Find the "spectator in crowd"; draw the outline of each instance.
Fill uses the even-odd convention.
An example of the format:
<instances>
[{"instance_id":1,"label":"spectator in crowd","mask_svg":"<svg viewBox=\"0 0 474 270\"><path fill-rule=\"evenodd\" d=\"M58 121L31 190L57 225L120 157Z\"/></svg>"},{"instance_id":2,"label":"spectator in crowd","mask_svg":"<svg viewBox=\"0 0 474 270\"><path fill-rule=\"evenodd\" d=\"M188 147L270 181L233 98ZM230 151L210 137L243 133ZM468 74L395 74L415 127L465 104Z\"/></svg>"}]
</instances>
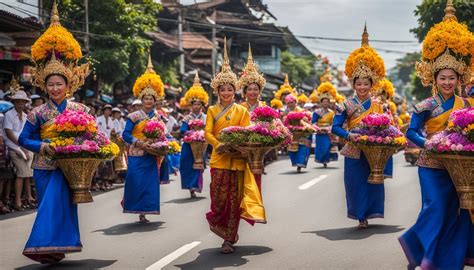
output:
<instances>
[{"instance_id":1,"label":"spectator in crowd","mask_svg":"<svg viewBox=\"0 0 474 270\"><path fill-rule=\"evenodd\" d=\"M24 111L27 104L30 100L25 92L19 89L11 98L11 100L14 104L14 109L10 110L6 113L5 112L4 126L6 146L8 147L9 153L15 168L17 177L15 183L15 201L14 210L20 210L23 208L22 201L22 195L23 187L25 187L28 204L34 204L35 202L31 190L31 179L33 176L33 172L31 167L33 158L33 154L20 146L18 142L18 138L26 122L27 115Z\"/></svg>"},{"instance_id":2,"label":"spectator in crowd","mask_svg":"<svg viewBox=\"0 0 474 270\"><path fill-rule=\"evenodd\" d=\"M135 112L141 110L142 106L142 101L137 99L138 100L134 100L132 103L132 112Z\"/></svg>"}]
</instances>

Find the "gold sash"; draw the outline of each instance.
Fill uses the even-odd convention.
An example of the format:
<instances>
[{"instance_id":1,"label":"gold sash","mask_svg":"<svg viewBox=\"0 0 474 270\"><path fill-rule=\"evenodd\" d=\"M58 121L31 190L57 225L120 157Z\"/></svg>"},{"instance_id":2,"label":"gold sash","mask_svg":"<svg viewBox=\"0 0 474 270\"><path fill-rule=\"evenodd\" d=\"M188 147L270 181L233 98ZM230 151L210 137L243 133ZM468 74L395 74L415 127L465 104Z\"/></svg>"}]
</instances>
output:
<instances>
[{"instance_id":1,"label":"gold sash","mask_svg":"<svg viewBox=\"0 0 474 270\"><path fill-rule=\"evenodd\" d=\"M448 121L452 111L464 108L464 103L463 99L457 96L455 96L455 100L452 108L435 117L431 118L430 119L426 121L425 126L429 137L433 134L442 131L447 128Z\"/></svg>"},{"instance_id":2,"label":"gold sash","mask_svg":"<svg viewBox=\"0 0 474 270\"><path fill-rule=\"evenodd\" d=\"M321 127L326 126L330 126L332 124L334 116L334 112L332 111L328 111L325 115L318 119L317 124Z\"/></svg>"},{"instance_id":3,"label":"gold sash","mask_svg":"<svg viewBox=\"0 0 474 270\"><path fill-rule=\"evenodd\" d=\"M143 134L143 130L147 122L147 119L145 119L139 122L139 123L135 125L132 131L132 136L138 139L138 140L142 140L146 139L145 135Z\"/></svg>"}]
</instances>

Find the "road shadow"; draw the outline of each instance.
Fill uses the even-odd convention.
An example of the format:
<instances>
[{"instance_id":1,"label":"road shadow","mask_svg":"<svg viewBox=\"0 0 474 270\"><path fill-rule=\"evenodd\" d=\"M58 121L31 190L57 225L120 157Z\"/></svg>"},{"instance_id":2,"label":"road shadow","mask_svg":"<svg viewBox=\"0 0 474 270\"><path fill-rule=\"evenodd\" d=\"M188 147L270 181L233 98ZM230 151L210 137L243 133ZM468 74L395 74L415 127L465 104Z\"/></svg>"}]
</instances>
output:
<instances>
[{"instance_id":1,"label":"road shadow","mask_svg":"<svg viewBox=\"0 0 474 270\"><path fill-rule=\"evenodd\" d=\"M187 197L189 198L183 198L175 199L164 202L162 203L167 204L171 203L178 204L184 204L196 202L207 199L207 197L198 197L200 196L193 198Z\"/></svg>"},{"instance_id":2,"label":"road shadow","mask_svg":"<svg viewBox=\"0 0 474 270\"><path fill-rule=\"evenodd\" d=\"M329 166L325 168L322 166L316 166L318 167L313 167L313 169L328 170L337 170L342 168L339 167L331 167Z\"/></svg>"},{"instance_id":3,"label":"road shadow","mask_svg":"<svg viewBox=\"0 0 474 270\"><path fill-rule=\"evenodd\" d=\"M406 229L398 225L371 225L366 229L359 229L356 227L341 228L324 230L317 231L313 231L301 232L304 233L311 233L327 239L331 241L350 240L359 240L368 238L373 235L382 234L388 234L397 233Z\"/></svg>"},{"instance_id":4,"label":"road shadow","mask_svg":"<svg viewBox=\"0 0 474 270\"><path fill-rule=\"evenodd\" d=\"M118 261L116 260L99 260L95 259L73 260L67 260L67 259L58 263L49 265L42 265L38 263L20 267L14 269L18 270L47 269L66 269L70 270L77 269L100 269L111 265Z\"/></svg>"},{"instance_id":5,"label":"road shadow","mask_svg":"<svg viewBox=\"0 0 474 270\"><path fill-rule=\"evenodd\" d=\"M221 248L214 248L206 249L199 251L199 255L194 261L179 265L173 265L176 267L183 269L209 269L209 270L218 268L229 267L236 267L241 266L246 264L249 260L243 257L259 255L273 251L271 248L263 246L240 246L236 245L233 254L224 254L226 255L220 253Z\"/></svg>"},{"instance_id":6,"label":"road shadow","mask_svg":"<svg viewBox=\"0 0 474 270\"><path fill-rule=\"evenodd\" d=\"M308 173L308 171L305 171L303 168L302 170L299 174L296 170L296 168L294 171L290 171L279 173L279 175L302 175Z\"/></svg>"},{"instance_id":7,"label":"road shadow","mask_svg":"<svg viewBox=\"0 0 474 270\"><path fill-rule=\"evenodd\" d=\"M101 232L105 235L113 236L116 235L124 235L134 233L141 233L154 231L162 228L162 225L166 222L158 222L142 223L137 222L133 223L127 223L115 225L108 228L96 230L91 232L93 233L97 232Z\"/></svg>"}]
</instances>

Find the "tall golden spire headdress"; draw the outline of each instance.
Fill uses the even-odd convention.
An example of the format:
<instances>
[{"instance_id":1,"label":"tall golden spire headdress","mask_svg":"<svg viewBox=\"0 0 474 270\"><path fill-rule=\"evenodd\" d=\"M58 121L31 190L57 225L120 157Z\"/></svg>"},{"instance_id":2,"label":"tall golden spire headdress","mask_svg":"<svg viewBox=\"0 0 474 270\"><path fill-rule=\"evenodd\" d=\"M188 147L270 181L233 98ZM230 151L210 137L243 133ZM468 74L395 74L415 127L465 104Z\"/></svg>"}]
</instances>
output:
<instances>
[{"instance_id":1,"label":"tall golden spire headdress","mask_svg":"<svg viewBox=\"0 0 474 270\"><path fill-rule=\"evenodd\" d=\"M248 56L248 57L246 65L242 71L240 75L239 83L240 87L245 88L252 83L256 83L259 87L261 92L262 91L266 83L266 81L263 75L264 74L259 73L258 68L258 67L253 60L253 58L250 44L249 43Z\"/></svg>"},{"instance_id":2,"label":"tall golden spire headdress","mask_svg":"<svg viewBox=\"0 0 474 270\"><path fill-rule=\"evenodd\" d=\"M288 74L285 74L285 77L284 82L280 87L280 88L275 94L275 98L283 101L282 98L282 96L290 94L292 94L296 97L297 96L297 92L296 91L290 84Z\"/></svg>"},{"instance_id":3,"label":"tall golden spire headdress","mask_svg":"<svg viewBox=\"0 0 474 270\"><path fill-rule=\"evenodd\" d=\"M148 56L148 61L145 73L138 77L133 87L133 92L134 96L141 100L145 95L149 95L153 96L157 100L161 99L165 96L164 89L164 85L160 77L154 70L153 64L151 58L151 51Z\"/></svg>"},{"instance_id":4,"label":"tall golden spire headdress","mask_svg":"<svg viewBox=\"0 0 474 270\"><path fill-rule=\"evenodd\" d=\"M46 89L46 79L52 75L61 75L67 80L68 86L68 96L71 96L78 88L84 84L86 78L89 74L89 63L87 62L82 64L78 63L83 59L80 45L70 32L60 24L60 20L56 2L54 0L51 15L51 22L48 28L36 41L32 46L31 50L32 60L35 66L31 71L32 77L31 81L32 85L36 86L44 90Z\"/></svg>"},{"instance_id":5,"label":"tall golden spire headdress","mask_svg":"<svg viewBox=\"0 0 474 270\"><path fill-rule=\"evenodd\" d=\"M365 23L364 30L362 36L361 43L361 47L355 50L351 53L346 61L345 68L345 72L346 76L350 79L352 86L356 78L364 78L372 80L372 86L376 85L378 81L385 77L385 68L383 59L379 56L377 52L369 45L369 35L367 30L367 26Z\"/></svg>"},{"instance_id":6,"label":"tall golden spire headdress","mask_svg":"<svg viewBox=\"0 0 474 270\"><path fill-rule=\"evenodd\" d=\"M468 82L471 75L472 57L474 53L474 35L469 30L465 24L459 23L455 15L455 9L451 0L448 0L445 9L445 15L442 22L434 25L427 34L423 42L422 51L422 60L416 63L416 73L420 78L424 86L432 86L432 95L437 93L435 74L442 69L453 69L460 77L462 82Z\"/></svg>"},{"instance_id":7,"label":"tall golden spire headdress","mask_svg":"<svg viewBox=\"0 0 474 270\"><path fill-rule=\"evenodd\" d=\"M221 71L217 74L215 76L212 80L211 82L211 86L215 94L217 94L218 90L219 87L225 84L229 84L233 86L236 91L239 89L239 84L237 76L231 69L231 67L229 61L227 51L227 40L225 36L224 40L224 44L223 61L221 68Z\"/></svg>"},{"instance_id":8,"label":"tall golden spire headdress","mask_svg":"<svg viewBox=\"0 0 474 270\"><path fill-rule=\"evenodd\" d=\"M202 105L207 105L209 100L209 96L205 90L202 86L200 82L198 71L196 69L193 85L185 94L184 98L187 105L191 105L194 102L198 101L202 103L204 104Z\"/></svg>"}]
</instances>

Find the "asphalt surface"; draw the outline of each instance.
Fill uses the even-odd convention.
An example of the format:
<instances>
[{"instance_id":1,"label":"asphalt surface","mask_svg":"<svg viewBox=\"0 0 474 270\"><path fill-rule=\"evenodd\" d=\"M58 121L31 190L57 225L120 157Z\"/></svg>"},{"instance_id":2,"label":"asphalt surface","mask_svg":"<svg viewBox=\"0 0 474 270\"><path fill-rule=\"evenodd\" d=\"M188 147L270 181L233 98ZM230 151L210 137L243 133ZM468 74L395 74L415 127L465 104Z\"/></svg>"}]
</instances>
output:
<instances>
[{"instance_id":1,"label":"asphalt surface","mask_svg":"<svg viewBox=\"0 0 474 270\"><path fill-rule=\"evenodd\" d=\"M312 155L307 169L298 175L284 157L266 167L267 174L263 178L263 198L267 213L268 224L258 224L253 227L242 221L239 233L240 239L234 254L224 255L219 253L222 240L209 231L205 216L209 208L209 172L205 172L205 189L196 199L189 198L189 191L181 190L179 176L173 176L171 184L161 186L161 216L147 216L152 221L147 224L138 224L138 215L122 214L120 203L123 192L122 188L95 196L93 203L80 205L79 215L83 252L68 255L63 262L48 267L39 265L21 255L35 217L34 212L19 216L0 218L0 269L147 269L220 269L237 267L243 269L406 269L407 262L396 237L415 222L420 206L420 194L416 168L406 163L402 154L397 154L394 161L394 179L386 180L385 219L371 219L369 228L365 230L356 229L357 222L346 217L345 195L343 183L343 161L333 162L325 169L314 162Z\"/></svg>"}]
</instances>

